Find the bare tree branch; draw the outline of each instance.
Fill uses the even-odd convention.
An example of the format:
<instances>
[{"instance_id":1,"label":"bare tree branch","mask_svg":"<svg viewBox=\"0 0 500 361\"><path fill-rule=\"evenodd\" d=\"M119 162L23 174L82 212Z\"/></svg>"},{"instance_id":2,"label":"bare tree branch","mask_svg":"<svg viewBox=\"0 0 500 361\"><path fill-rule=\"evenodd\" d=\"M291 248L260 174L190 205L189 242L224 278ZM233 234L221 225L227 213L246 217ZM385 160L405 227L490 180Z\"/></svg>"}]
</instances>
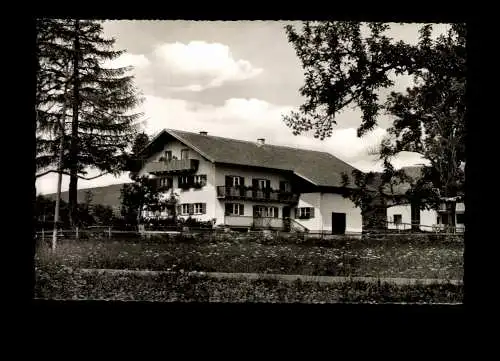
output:
<instances>
[{"instance_id":1,"label":"bare tree branch","mask_svg":"<svg viewBox=\"0 0 500 361\"><path fill-rule=\"evenodd\" d=\"M99 175L92 177L87 178L82 176L78 175L78 178L85 180L92 180L103 176L112 173L110 172L104 172ZM49 170L42 173L36 175L35 177L38 178L42 177L50 173L59 173L59 171L55 170ZM70 174L69 172L63 171L61 173L69 176Z\"/></svg>"}]
</instances>

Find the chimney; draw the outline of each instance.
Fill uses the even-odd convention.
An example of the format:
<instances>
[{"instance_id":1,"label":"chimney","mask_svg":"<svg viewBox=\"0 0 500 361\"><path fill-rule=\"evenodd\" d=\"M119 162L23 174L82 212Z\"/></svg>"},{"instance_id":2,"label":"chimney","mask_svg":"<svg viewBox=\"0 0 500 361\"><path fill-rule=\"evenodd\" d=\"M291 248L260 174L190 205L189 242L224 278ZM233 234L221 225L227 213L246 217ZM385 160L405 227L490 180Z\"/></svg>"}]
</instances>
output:
<instances>
[{"instance_id":1,"label":"chimney","mask_svg":"<svg viewBox=\"0 0 500 361\"><path fill-rule=\"evenodd\" d=\"M264 145L265 143L265 139L263 138L258 138L257 140L257 144L260 146Z\"/></svg>"},{"instance_id":2,"label":"chimney","mask_svg":"<svg viewBox=\"0 0 500 361\"><path fill-rule=\"evenodd\" d=\"M205 136L209 134L205 131L200 131L199 133L200 135L204 135Z\"/></svg>"}]
</instances>

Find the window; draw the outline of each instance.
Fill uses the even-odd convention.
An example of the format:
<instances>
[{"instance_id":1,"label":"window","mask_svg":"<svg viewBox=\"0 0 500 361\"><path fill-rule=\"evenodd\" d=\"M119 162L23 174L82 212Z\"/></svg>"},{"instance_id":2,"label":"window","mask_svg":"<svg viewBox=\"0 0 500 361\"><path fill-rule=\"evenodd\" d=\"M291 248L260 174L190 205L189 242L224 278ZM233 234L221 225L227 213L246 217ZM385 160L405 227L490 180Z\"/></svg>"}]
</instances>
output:
<instances>
[{"instance_id":1,"label":"window","mask_svg":"<svg viewBox=\"0 0 500 361\"><path fill-rule=\"evenodd\" d=\"M401 224L402 222L402 215L400 214L397 214L393 215L393 220L394 224Z\"/></svg>"},{"instance_id":2,"label":"window","mask_svg":"<svg viewBox=\"0 0 500 361\"><path fill-rule=\"evenodd\" d=\"M159 179L159 186L162 188L171 188L172 186L172 178L167 177L163 177Z\"/></svg>"},{"instance_id":3,"label":"window","mask_svg":"<svg viewBox=\"0 0 500 361\"><path fill-rule=\"evenodd\" d=\"M257 185L258 183L258 189L265 189L266 187L266 180L262 179L259 179Z\"/></svg>"},{"instance_id":4,"label":"window","mask_svg":"<svg viewBox=\"0 0 500 361\"><path fill-rule=\"evenodd\" d=\"M239 186L241 185L240 183L241 179L242 178L233 176L232 179L232 185L235 186Z\"/></svg>"},{"instance_id":5,"label":"window","mask_svg":"<svg viewBox=\"0 0 500 361\"><path fill-rule=\"evenodd\" d=\"M182 189L190 189L193 184L193 176L182 175L184 176L179 176L178 181L178 187Z\"/></svg>"},{"instance_id":6,"label":"window","mask_svg":"<svg viewBox=\"0 0 500 361\"><path fill-rule=\"evenodd\" d=\"M181 152L181 159L188 159L189 155L189 149L182 149Z\"/></svg>"},{"instance_id":7,"label":"window","mask_svg":"<svg viewBox=\"0 0 500 361\"><path fill-rule=\"evenodd\" d=\"M207 180L207 176L205 175L195 175L194 178L194 183L199 186L203 186L206 185Z\"/></svg>"},{"instance_id":8,"label":"window","mask_svg":"<svg viewBox=\"0 0 500 361\"><path fill-rule=\"evenodd\" d=\"M456 216L456 223L459 224L465 224L465 214L463 213L457 213Z\"/></svg>"},{"instance_id":9,"label":"window","mask_svg":"<svg viewBox=\"0 0 500 361\"><path fill-rule=\"evenodd\" d=\"M182 204L181 207L181 213L182 215L186 215L189 214L189 206L191 205L187 204Z\"/></svg>"},{"instance_id":10,"label":"window","mask_svg":"<svg viewBox=\"0 0 500 361\"><path fill-rule=\"evenodd\" d=\"M314 208L310 207L299 207L301 208L296 208L296 218L303 219L315 218L314 217Z\"/></svg>"},{"instance_id":11,"label":"window","mask_svg":"<svg viewBox=\"0 0 500 361\"><path fill-rule=\"evenodd\" d=\"M280 191L283 192L291 192L291 186L290 182L286 181L280 181Z\"/></svg>"},{"instance_id":12,"label":"window","mask_svg":"<svg viewBox=\"0 0 500 361\"><path fill-rule=\"evenodd\" d=\"M193 206L193 213L196 214L205 214L206 212L206 203L195 203Z\"/></svg>"},{"instance_id":13,"label":"window","mask_svg":"<svg viewBox=\"0 0 500 361\"><path fill-rule=\"evenodd\" d=\"M166 151L165 150L164 155L165 160L169 161L172 160L172 151Z\"/></svg>"},{"instance_id":14,"label":"window","mask_svg":"<svg viewBox=\"0 0 500 361\"><path fill-rule=\"evenodd\" d=\"M277 207L257 206L254 206L254 217L260 218L265 217L278 218L278 207Z\"/></svg>"},{"instance_id":15,"label":"window","mask_svg":"<svg viewBox=\"0 0 500 361\"><path fill-rule=\"evenodd\" d=\"M225 206L225 213L226 215L235 216L240 216L244 215L244 206L243 204L233 203L226 203Z\"/></svg>"}]
</instances>

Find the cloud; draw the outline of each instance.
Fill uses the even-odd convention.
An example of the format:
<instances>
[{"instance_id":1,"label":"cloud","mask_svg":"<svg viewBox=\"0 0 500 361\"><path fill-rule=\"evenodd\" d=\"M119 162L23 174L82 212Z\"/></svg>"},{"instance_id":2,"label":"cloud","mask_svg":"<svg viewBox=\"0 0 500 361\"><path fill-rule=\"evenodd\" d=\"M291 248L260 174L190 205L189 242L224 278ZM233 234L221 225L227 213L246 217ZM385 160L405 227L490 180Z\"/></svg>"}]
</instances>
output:
<instances>
[{"instance_id":1,"label":"cloud","mask_svg":"<svg viewBox=\"0 0 500 361\"><path fill-rule=\"evenodd\" d=\"M137 54L125 53L113 60L105 62L105 66L111 68L118 68L123 67L132 66L137 69L137 68L142 69L148 67L151 63L149 59L143 54Z\"/></svg>"},{"instance_id":2,"label":"cloud","mask_svg":"<svg viewBox=\"0 0 500 361\"><path fill-rule=\"evenodd\" d=\"M220 106L193 102L180 99L168 99L151 96L146 96L143 110L148 116L146 131L150 134L154 134L165 128L169 128L197 132L204 130L210 134L245 140L255 140L259 138L265 138L268 143L328 152L350 163L367 158L368 149L379 144L382 138L387 134L385 129L378 127L362 138L357 137L355 127L343 128L335 128L331 137L321 141L311 136L305 135L294 136L290 128L286 126L282 120L282 115L287 113L294 107L288 106L278 106L259 99L232 98L227 100ZM338 124L345 124L342 120Z\"/></svg>"},{"instance_id":3,"label":"cloud","mask_svg":"<svg viewBox=\"0 0 500 361\"><path fill-rule=\"evenodd\" d=\"M311 136L305 135L294 136L291 131L282 120L282 115L289 112L292 106L280 106L258 99L230 98L219 106L180 99L163 98L147 95L142 106L147 118L144 130L151 135L156 134L164 128L169 128L195 132L204 130L213 135L252 141L258 138L265 138L267 143L328 152L364 171L375 170L382 170L382 164L375 161L367 155L370 148L379 144L381 139L387 134L385 129L378 127L362 138L356 137L356 127L342 128L335 128L331 137L321 141ZM117 178L108 175L92 181L79 181L79 188L96 187L116 183L131 182L127 175L123 175ZM54 173L38 180L37 185L37 191L43 193L51 193L56 191L57 177ZM421 157L413 153L403 153L392 162L396 168L407 165L423 163ZM69 179L65 176L63 180L63 191L68 189ZM91 172L89 176L97 175L97 172ZM345 116L352 116L351 112ZM345 124L342 120L338 124Z\"/></svg>"},{"instance_id":4,"label":"cloud","mask_svg":"<svg viewBox=\"0 0 500 361\"><path fill-rule=\"evenodd\" d=\"M193 41L186 44L178 42L162 44L155 47L153 54L162 68L167 72L172 83L172 90L181 91L201 91L208 88L219 87L227 82L234 81L240 81L252 78L260 74L264 69L254 67L249 61L241 59L238 60L234 59L229 47L223 44L217 43L209 43L202 41Z\"/></svg>"}]
</instances>

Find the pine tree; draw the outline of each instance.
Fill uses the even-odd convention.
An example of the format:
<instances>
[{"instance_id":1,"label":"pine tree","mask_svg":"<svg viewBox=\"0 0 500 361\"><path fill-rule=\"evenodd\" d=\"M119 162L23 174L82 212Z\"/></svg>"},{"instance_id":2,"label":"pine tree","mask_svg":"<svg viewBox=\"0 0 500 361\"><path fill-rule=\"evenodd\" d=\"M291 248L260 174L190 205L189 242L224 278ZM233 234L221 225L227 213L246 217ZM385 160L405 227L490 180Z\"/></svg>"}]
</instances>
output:
<instances>
[{"instance_id":1,"label":"pine tree","mask_svg":"<svg viewBox=\"0 0 500 361\"><path fill-rule=\"evenodd\" d=\"M51 99L59 105L59 112L62 103L68 104L70 117L64 123L69 125L67 139L64 144L63 172L70 175L69 196L70 217L73 225L76 221L77 207L77 190L78 178L93 179L109 173L118 174L123 171L126 149L132 141L137 131L136 122L142 114L132 112L141 100L133 83L133 77L128 74L132 67L112 68L106 67L106 63L122 55L123 51L113 50L115 39L103 39L101 21L75 20L45 20L40 22L41 34L47 38L47 48L52 49L46 57L46 63L53 68L58 63L70 64L69 74L60 74L59 83L69 84L70 92L65 103L60 96ZM42 126L38 128L46 138L39 143L40 152L44 147L47 154L39 160L40 167L51 168L56 164L54 155L60 147L55 139L48 137L48 126ZM100 170L101 174L95 177L85 178L88 168ZM40 117L48 124L51 118L58 115L57 109L50 115L44 114ZM46 76L48 84L55 83L54 77ZM42 176L55 170L49 169L37 175ZM39 71L39 79L43 78L43 74Z\"/></svg>"}]
</instances>

